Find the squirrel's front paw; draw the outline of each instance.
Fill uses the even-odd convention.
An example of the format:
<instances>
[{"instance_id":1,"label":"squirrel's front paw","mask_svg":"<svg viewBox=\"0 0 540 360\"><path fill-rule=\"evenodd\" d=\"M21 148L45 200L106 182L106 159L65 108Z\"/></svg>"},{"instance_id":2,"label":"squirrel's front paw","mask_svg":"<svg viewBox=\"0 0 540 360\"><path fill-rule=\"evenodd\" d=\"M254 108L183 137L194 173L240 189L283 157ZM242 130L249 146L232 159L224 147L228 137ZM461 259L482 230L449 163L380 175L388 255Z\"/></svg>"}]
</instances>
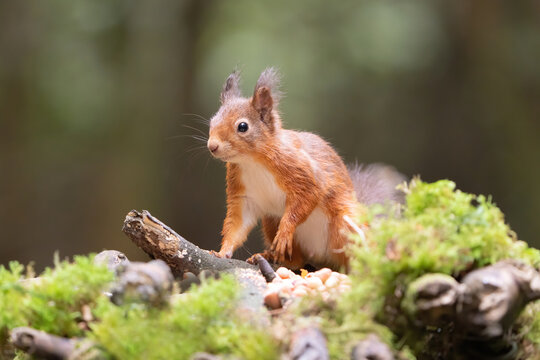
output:
<instances>
[{"instance_id":1,"label":"squirrel's front paw","mask_svg":"<svg viewBox=\"0 0 540 360\"><path fill-rule=\"evenodd\" d=\"M282 263L286 261L286 254L289 260L292 259L293 245L293 239L286 237L276 237L272 245L271 252L273 253L275 261Z\"/></svg>"},{"instance_id":2,"label":"squirrel's front paw","mask_svg":"<svg viewBox=\"0 0 540 360\"><path fill-rule=\"evenodd\" d=\"M209 250L210 254L215 256L219 258L226 258L228 259L232 257L232 251L225 251L221 250L220 252L217 252L213 250Z\"/></svg>"},{"instance_id":3,"label":"squirrel's front paw","mask_svg":"<svg viewBox=\"0 0 540 360\"><path fill-rule=\"evenodd\" d=\"M219 253L220 252L217 252L213 250L209 250L208 252L212 255L216 256L217 257L221 257Z\"/></svg>"},{"instance_id":4,"label":"squirrel's front paw","mask_svg":"<svg viewBox=\"0 0 540 360\"><path fill-rule=\"evenodd\" d=\"M246 260L249 264L256 265L258 264L258 260L257 258L258 256L262 256L264 258L269 262L275 262L273 253L267 250L265 250L265 251L261 253L257 253L253 255Z\"/></svg>"}]
</instances>

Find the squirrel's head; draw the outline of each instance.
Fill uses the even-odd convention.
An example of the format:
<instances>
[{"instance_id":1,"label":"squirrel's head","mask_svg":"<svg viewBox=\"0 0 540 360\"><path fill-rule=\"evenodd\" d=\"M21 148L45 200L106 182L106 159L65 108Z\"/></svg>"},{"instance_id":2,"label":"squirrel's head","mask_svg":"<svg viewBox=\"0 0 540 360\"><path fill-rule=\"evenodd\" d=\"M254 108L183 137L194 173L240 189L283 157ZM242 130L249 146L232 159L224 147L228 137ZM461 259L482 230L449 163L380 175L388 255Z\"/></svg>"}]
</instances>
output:
<instances>
[{"instance_id":1,"label":"squirrel's head","mask_svg":"<svg viewBox=\"0 0 540 360\"><path fill-rule=\"evenodd\" d=\"M263 151L265 145L272 141L281 128L281 121L277 109L280 94L278 89L279 81L279 76L275 68L268 68L263 71L258 80L251 98L242 97L239 86L240 78L239 72L235 71L227 78L220 96L221 104L220 108L210 121L208 147L213 156L227 162L238 162L257 151Z\"/></svg>"}]
</instances>

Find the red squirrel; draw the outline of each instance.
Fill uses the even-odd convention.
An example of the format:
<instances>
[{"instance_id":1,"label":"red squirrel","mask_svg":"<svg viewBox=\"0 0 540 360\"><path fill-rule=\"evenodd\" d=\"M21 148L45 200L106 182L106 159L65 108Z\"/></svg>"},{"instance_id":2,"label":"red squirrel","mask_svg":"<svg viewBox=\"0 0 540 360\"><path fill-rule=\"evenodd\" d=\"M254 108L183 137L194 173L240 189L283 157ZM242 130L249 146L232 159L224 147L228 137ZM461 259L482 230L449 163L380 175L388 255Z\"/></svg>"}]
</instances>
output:
<instances>
[{"instance_id":1,"label":"red squirrel","mask_svg":"<svg viewBox=\"0 0 540 360\"><path fill-rule=\"evenodd\" d=\"M351 230L345 217L353 217L357 202L370 203L397 200L396 186L403 178L391 168L383 166L357 167L349 170L335 150L323 138L311 133L284 129L277 109L280 98L278 73L274 68L268 68L261 73L251 98L242 97L239 87L240 75L235 71L227 78L220 96L221 107L210 120L207 146L213 157L226 162L227 202L227 211L223 226L221 248L217 256L228 258L245 242L250 231L261 220L267 250L261 254L269 261L276 262L293 269L298 269L308 263L315 266L327 266L336 269L347 265L347 258L343 250ZM255 256L247 260L254 262Z\"/></svg>"}]
</instances>

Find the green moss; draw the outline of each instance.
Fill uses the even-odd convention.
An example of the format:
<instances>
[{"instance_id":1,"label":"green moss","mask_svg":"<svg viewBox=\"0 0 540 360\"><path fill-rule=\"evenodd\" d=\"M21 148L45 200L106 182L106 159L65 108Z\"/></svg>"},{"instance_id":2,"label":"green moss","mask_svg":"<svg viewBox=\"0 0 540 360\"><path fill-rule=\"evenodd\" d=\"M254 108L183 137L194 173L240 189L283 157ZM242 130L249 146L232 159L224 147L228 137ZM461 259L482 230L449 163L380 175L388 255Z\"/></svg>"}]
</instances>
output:
<instances>
[{"instance_id":1,"label":"green moss","mask_svg":"<svg viewBox=\"0 0 540 360\"><path fill-rule=\"evenodd\" d=\"M522 325L519 332L519 337L523 337L527 340L536 345L536 347L540 349L540 302L537 301L528 305L524 310L522 314L521 319ZM537 355L540 357L540 354Z\"/></svg>"},{"instance_id":2,"label":"green moss","mask_svg":"<svg viewBox=\"0 0 540 360\"><path fill-rule=\"evenodd\" d=\"M502 212L488 199L482 195L476 196L455 190L455 183L445 180L430 184L415 180L407 190L407 205L401 217L387 217L383 219L371 221L370 239L373 246L369 248L354 246L355 261L352 262L353 273L359 274L366 270L366 257L376 258L377 267L383 272L385 283L389 285L398 273L404 275L407 281L427 272L437 272L457 276L461 272L472 267L480 267L507 258L516 258L534 266L540 265L540 256L538 251L527 247L526 243L515 240L515 236L505 222Z\"/></svg>"},{"instance_id":3,"label":"green moss","mask_svg":"<svg viewBox=\"0 0 540 360\"><path fill-rule=\"evenodd\" d=\"M104 266L93 264L93 256L75 256L73 263L56 260L54 269L47 268L39 278L35 279L23 277L24 267L18 263L11 262L8 269L0 265L0 327L5 338L6 330L20 326L28 326L54 334L65 336L80 336L82 332L78 325L82 305L92 305L96 298L101 295L113 278L113 274Z\"/></svg>"},{"instance_id":4,"label":"green moss","mask_svg":"<svg viewBox=\"0 0 540 360\"><path fill-rule=\"evenodd\" d=\"M232 277L226 276L219 280L210 280L175 299L168 308L160 310L140 304L117 307L105 300L101 302L96 312L101 321L92 326L93 335L114 357L122 359L160 359L164 358L187 359L194 353L200 351L236 355L245 359L277 359L276 345L270 336L258 328L242 320L236 312L237 302L237 284Z\"/></svg>"},{"instance_id":5,"label":"green moss","mask_svg":"<svg viewBox=\"0 0 540 360\"><path fill-rule=\"evenodd\" d=\"M28 312L21 302L25 296L25 291L19 281L22 277L24 267L16 262L10 262L8 268L0 265L0 355L3 351L7 340L8 330L14 327L22 325L26 323L26 319Z\"/></svg>"},{"instance_id":6,"label":"green moss","mask_svg":"<svg viewBox=\"0 0 540 360\"><path fill-rule=\"evenodd\" d=\"M81 316L80 312L83 305L93 306L94 301L106 290L109 284L113 279L113 274L105 266L93 264L93 257L76 256L73 263L56 261L54 269L46 269L42 275L39 282L30 287L31 299L27 304L32 313L30 326L51 333L70 337L81 335L82 331L77 325L77 321Z\"/></svg>"}]
</instances>

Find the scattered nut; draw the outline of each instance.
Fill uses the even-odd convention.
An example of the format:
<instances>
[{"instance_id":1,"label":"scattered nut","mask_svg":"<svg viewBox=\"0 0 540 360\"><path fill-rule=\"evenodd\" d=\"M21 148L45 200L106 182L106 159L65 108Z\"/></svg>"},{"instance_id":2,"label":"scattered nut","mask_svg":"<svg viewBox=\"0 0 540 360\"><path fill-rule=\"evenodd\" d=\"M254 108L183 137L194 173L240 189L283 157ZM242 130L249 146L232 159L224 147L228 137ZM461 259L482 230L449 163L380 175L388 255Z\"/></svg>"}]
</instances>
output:
<instances>
[{"instance_id":1,"label":"scattered nut","mask_svg":"<svg viewBox=\"0 0 540 360\"><path fill-rule=\"evenodd\" d=\"M265 292L264 299L264 303L268 308L273 309L277 309L282 307L281 300L280 300L278 292L274 291L273 291L269 289Z\"/></svg>"},{"instance_id":2,"label":"scattered nut","mask_svg":"<svg viewBox=\"0 0 540 360\"><path fill-rule=\"evenodd\" d=\"M333 273L331 269L325 268L324 268L312 273L316 276L321 279L321 280L324 284L326 281L331 275Z\"/></svg>"},{"instance_id":3,"label":"scattered nut","mask_svg":"<svg viewBox=\"0 0 540 360\"><path fill-rule=\"evenodd\" d=\"M335 293L342 293L350 290L350 282L347 275L335 272L328 268L324 268L314 272L308 272L304 270L299 275L284 267L281 267L276 270L276 277L268 284L264 299L266 306L271 309L276 309L286 305L287 301L283 299L298 298L311 294L319 294L326 301ZM332 289L331 293L328 289Z\"/></svg>"},{"instance_id":4,"label":"scattered nut","mask_svg":"<svg viewBox=\"0 0 540 360\"><path fill-rule=\"evenodd\" d=\"M323 283L320 278L316 277L311 277L305 279L307 285L312 289L316 289L323 285Z\"/></svg>"},{"instance_id":5,"label":"scattered nut","mask_svg":"<svg viewBox=\"0 0 540 360\"><path fill-rule=\"evenodd\" d=\"M288 269L284 267L281 267L276 270L276 274L281 278L283 279L287 279L292 275L290 274L294 275L294 273Z\"/></svg>"}]
</instances>

